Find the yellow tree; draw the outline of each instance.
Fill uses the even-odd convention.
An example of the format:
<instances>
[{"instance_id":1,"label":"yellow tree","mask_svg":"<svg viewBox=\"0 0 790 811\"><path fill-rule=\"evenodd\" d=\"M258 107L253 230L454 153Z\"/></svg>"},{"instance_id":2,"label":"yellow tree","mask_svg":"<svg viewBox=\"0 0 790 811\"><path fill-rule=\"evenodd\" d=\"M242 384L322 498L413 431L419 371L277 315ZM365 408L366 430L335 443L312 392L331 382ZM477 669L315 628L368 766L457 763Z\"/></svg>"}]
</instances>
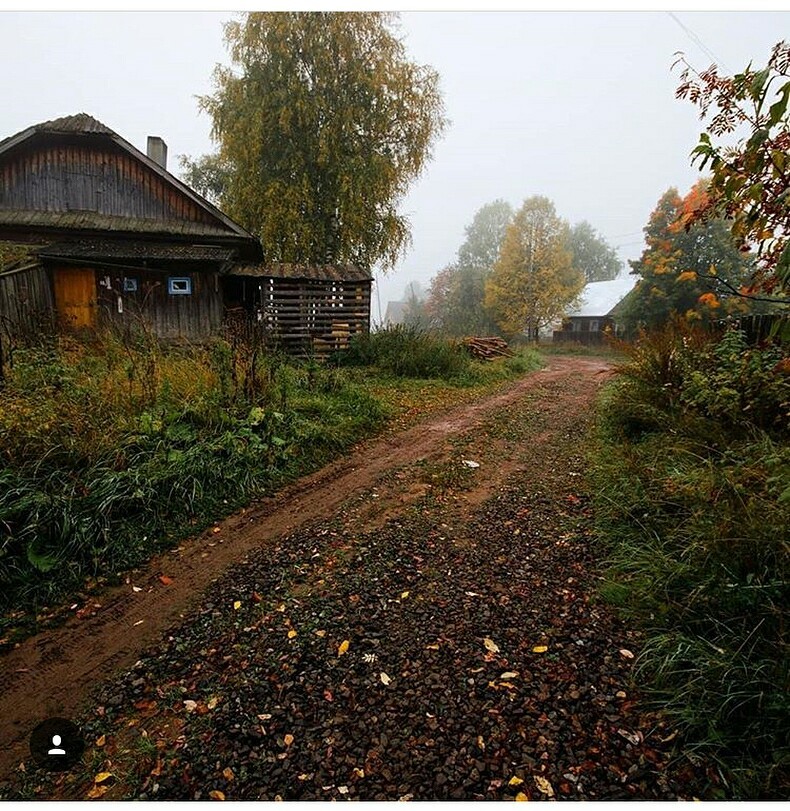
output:
<instances>
[{"instance_id":1,"label":"yellow tree","mask_svg":"<svg viewBox=\"0 0 790 811\"><path fill-rule=\"evenodd\" d=\"M569 242L569 225L557 215L553 204L547 197L535 196L526 200L507 229L498 260L486 284L485 307L504 332L515 335L526 334L533 340L537 340L539 329L562 316L568 307L577 299L584 286L584 274L573 265Z\"/></svg>"},{"instance_id":2,"label":"yellow tree","mask_svg":"<svg viewBox=\"0 0 790 811\"><path fill-rule=\"evenodd\" d=\"M183 163L187 178L218 201L228 213L261 238L268 259L287 262L326 262L393 265L409 240L408 222L397 209L411 182L420 175L431 155L432 147L446 125L436 70L410 61L395 28L397 16L391 13L289 12L251 12L224 27L233 66L216 68L214 94L200 98L201 107L212 117L212 133L219 146L218 154Z\"/></svg>"}]
</instances>

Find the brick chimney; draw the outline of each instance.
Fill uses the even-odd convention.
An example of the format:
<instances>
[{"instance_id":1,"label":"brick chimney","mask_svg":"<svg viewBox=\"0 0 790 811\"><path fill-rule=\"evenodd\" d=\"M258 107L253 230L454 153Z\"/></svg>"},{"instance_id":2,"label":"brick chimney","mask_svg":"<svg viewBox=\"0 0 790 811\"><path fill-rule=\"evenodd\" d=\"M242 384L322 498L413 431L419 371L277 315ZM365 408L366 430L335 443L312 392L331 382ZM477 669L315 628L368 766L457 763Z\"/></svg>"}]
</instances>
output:
<instances>
[{"instance_id":1,"label":"brick chimney","mask_svg":"<svg viewBox=\"0 0 790 811\"><path fill-rule=\"evenodd\" d=\"M147 141L147 156L163 168L167 170L167 145L161 137L157 136L148 136Z\"/></svg>"}]
</instances>

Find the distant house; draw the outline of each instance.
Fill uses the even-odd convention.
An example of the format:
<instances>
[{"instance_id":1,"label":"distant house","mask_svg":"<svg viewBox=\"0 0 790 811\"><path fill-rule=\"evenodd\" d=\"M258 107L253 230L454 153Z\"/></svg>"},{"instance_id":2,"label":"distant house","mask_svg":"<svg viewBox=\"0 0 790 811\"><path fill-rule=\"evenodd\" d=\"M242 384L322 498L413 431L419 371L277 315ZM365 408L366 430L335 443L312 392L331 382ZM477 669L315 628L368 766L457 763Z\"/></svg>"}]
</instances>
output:
<instances>
[{"instance_id":1,"label":"distant house","mask_svg":"<svg viewBox=\"0 0 790 811\"><path fill-rule=\"evenodd\" d=\"M553 331L553 342L573 341L586 344L601 344L606 334L619 334L619 328L616 318L616 308L635 285L636 277L622 272L615 280L588 283L582 292L580 305L567 313L563 319L561 329Z\"/></svg>"},{"instance_id":2,"label":"distant house","mask_svg":"<svg viewBox=\"0 0 790 811\"><path fill-rule=\"evenodd\" d=\"M219 331L228 313L243 314L296 352L312 351L311 341L332 341L333 333L369 329L370 276L356 269L265 265L261 242L167 170L167 147L160 137L149 137L145 154L95 118L83 113L32 126L0 142L0 329L8 334L31 326L42 313L54 313L62 329L77 329L144 324L163 339L199 341Z\"/></svg>"}]
</instances>

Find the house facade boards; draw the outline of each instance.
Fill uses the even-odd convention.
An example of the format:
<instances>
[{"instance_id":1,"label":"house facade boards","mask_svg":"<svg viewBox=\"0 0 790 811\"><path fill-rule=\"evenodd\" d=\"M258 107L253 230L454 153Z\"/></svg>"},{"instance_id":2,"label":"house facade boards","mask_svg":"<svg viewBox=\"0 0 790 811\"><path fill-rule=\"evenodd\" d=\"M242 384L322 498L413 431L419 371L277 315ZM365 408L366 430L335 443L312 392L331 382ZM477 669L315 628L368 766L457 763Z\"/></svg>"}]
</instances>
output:
<instances>
[{"instance_id":1,"label":"house facade boards","mask_svg":"<svg viewBox=\"0 0 790 811\"><path fill-rule=\"evenodd\" d=\"M618 306L635 284L636 278L626 273L612 280L588 283L582 292L580 305L567 313L563 319L561 329L553 331L553 342L564 342L568 341L590 345L596 345L602 343L606 335L617 335L619 331L616 315Z\"/></svg>"},{"instance_id":2,"label":"house facade boards","mask_svg":"<svg viewBox=\"0 0 790 811\"><path fill-rule=\"evenodd\" d=\"M240 307L263 328L287 322L278 305L302 320L295 326L289 322L289 336L296 332L312 339L322 328L331 334L333 321L343 324L362 313L366 286L368 314L353 328L368 329L370 280L361 272L332 268L335 278L327 279L327 269L302 268L298 279L275 267L267 269L260 241L166 170L167 148L161 138L150 136L145 154L102 123L84 113L34 125L0 142L0 330L9 334L31 326L43 313L54 313L62 329L87 329L144 324L156 335L167 340L202 341L220 330L228 311ZM260 286L258 299L252 295L253 280ZM283 278L295 283L286 295ZM341 317L325 318L326 309Z\"/></svg>"}]
</instances>

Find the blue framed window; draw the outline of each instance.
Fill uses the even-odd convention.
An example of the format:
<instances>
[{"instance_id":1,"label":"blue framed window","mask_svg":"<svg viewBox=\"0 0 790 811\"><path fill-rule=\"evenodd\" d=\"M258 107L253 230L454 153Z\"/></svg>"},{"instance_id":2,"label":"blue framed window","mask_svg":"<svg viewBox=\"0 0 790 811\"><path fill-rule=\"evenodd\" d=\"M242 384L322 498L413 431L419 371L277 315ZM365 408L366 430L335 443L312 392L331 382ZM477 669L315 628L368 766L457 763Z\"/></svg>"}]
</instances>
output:
<instances>
[{"instance_id":1,"label":"blue framed window","mask_svg":"<svg viewBox=\"0 0 790 811\"><path fill-rule=\"evenodd\" d=\"M168 277L168 293L171 295L192 295L192 279L189 277Z\"/></svg>"},{"instance_id":2,"label":"blue framed window","mask_svg":"<svg viewBox=\"0 0 790 811\"><path fill-rule=\"evenodd\" d=\"M125 277L123 281L123 288L124 292L138 292L138 279L134 277Z\"/></svg>"}]
</instances>

